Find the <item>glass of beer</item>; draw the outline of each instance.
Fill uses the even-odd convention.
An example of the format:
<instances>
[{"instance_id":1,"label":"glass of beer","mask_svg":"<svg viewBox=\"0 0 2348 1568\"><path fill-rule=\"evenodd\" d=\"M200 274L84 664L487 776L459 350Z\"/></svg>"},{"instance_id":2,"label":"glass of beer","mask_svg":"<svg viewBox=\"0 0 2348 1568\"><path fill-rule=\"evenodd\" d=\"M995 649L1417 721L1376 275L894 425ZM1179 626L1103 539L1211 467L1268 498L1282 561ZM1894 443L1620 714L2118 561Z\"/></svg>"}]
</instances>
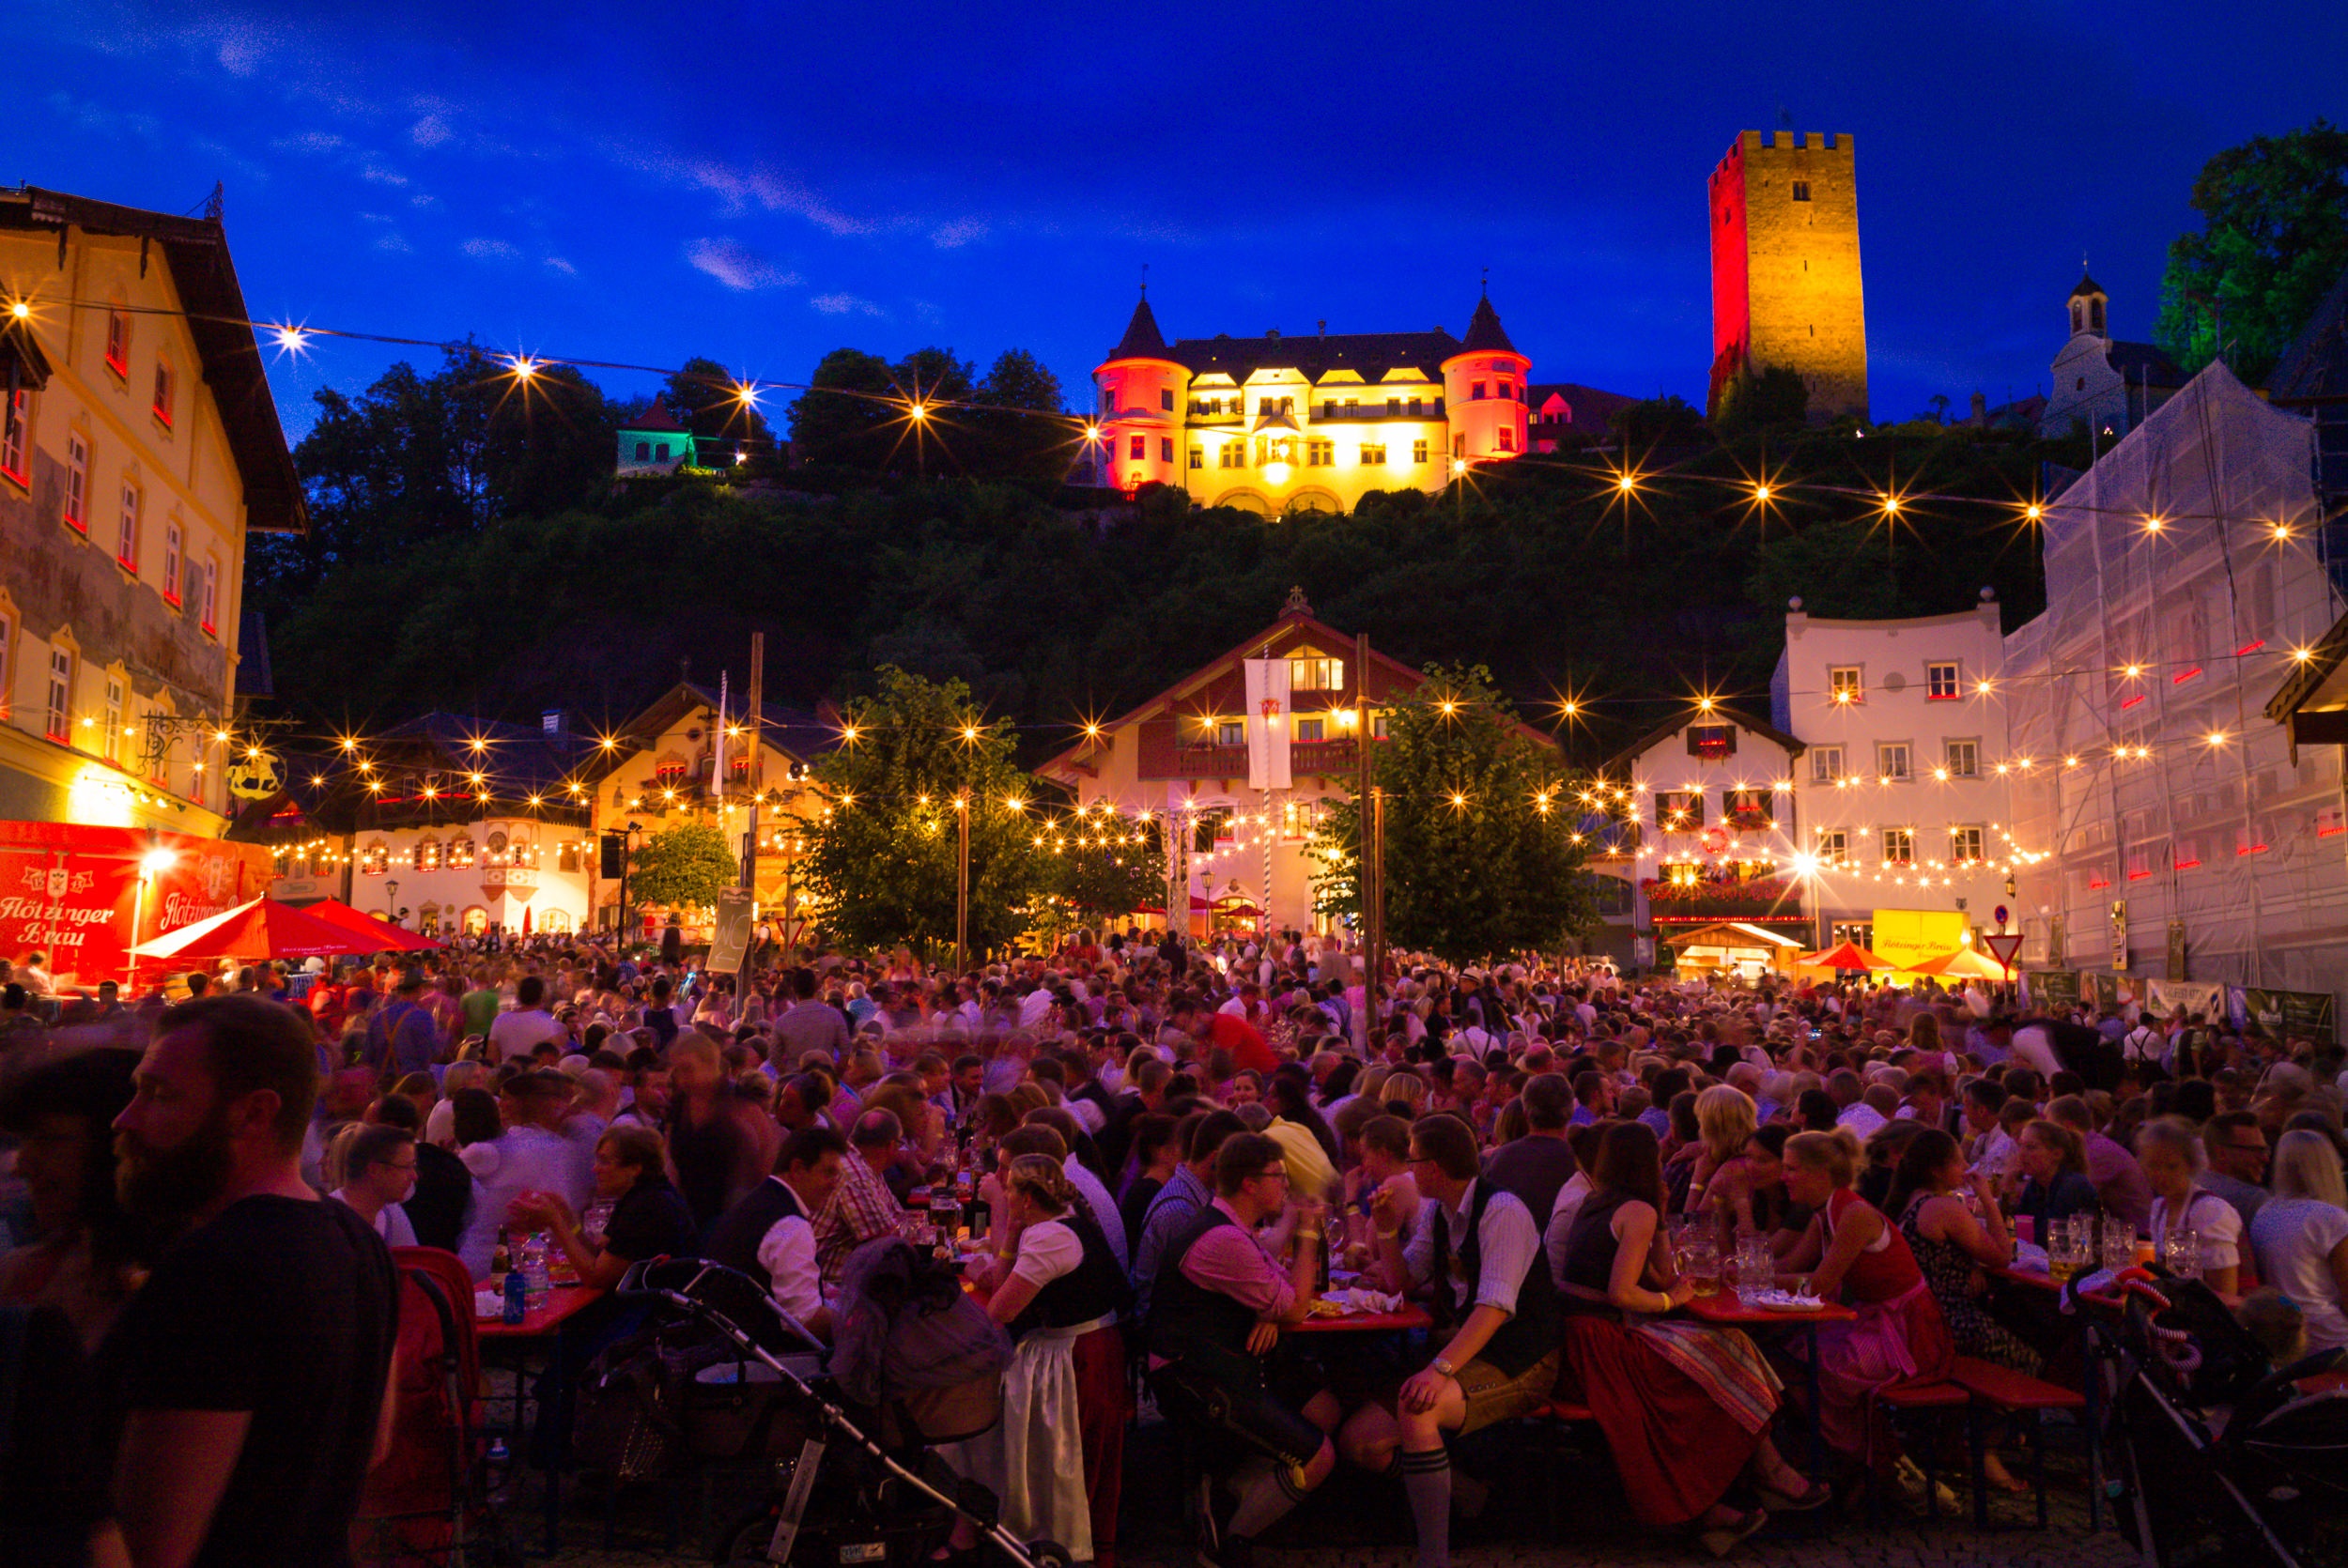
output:
<instances>
[{"instance_id":1,"label":"glass of beer","mask_svg":"<svg viewBox=\"0 0 2348 1568\"><path fill-rule=\"evenodd\" d=\"M1719 1293L1722 1287L1721 1254L1717 1234L1708 1227L1699 1226L1687 1231L1682 1241L1682 1271L1694 1284L1696 1295L1708 1297Z\"/></svg>"}]
</instances>

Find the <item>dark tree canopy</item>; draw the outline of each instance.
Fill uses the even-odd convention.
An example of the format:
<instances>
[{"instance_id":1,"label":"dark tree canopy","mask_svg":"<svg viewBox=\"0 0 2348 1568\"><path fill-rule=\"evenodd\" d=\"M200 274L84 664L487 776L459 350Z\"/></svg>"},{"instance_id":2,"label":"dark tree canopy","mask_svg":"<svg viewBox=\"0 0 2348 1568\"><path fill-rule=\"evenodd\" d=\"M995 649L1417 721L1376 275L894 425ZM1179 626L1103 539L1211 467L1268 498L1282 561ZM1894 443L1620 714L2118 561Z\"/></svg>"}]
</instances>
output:
<instances>
[{"instance_id":1,"label":"dark tree canopy","mask_svg":"<svg viewBox=\"0 0 2348 1568\"><path fill-rule=\"evenodd\" d=\"M2202 232L2180 236L2170 247L2155 339L2185 369L2197 371L2217 356L2217 321L2222 315L2226 360L2246 383L2261 384L2348 264L2348 132L2319 117L2308 127L2275 137L2261 136L2212 157L2194 184L2191 200L2203 221Z\"/></svg>"}]
</instances>

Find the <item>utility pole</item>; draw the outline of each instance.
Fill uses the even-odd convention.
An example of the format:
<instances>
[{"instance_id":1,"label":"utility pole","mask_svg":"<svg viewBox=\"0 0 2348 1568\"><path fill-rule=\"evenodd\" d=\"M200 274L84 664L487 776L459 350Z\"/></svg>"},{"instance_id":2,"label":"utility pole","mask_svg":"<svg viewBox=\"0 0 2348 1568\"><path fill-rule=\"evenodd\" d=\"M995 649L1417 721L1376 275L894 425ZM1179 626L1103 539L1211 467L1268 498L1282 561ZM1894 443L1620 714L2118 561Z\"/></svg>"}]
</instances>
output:
<instances>
[{"instance_id":1,"label":"utility pole","mask_svg":"<svg viewBox=\"0 0 2348 1568\"><path fill-rule=\"evenodd\" d=\"M966 791L957 800L959 839L957 881L956 978L968 972L968 950L967 932L970 863L970 821L973 806L971 795Z\"/></svg>"},{"instance_id":2,"label":"utility pole","mask_svg":"<svg viewBox=\"0 0 2348 1568\"><path fill-rule=\"evenodd\" d=\"M760 753L763 714L763 632L752 632L750 668L745 736L746 777L749 792L748 821L741 858L741 886L749 891L755 915L762 788ZM754 940L745 943L736 1002L749 995L756 965L756 944ZM717 781L722 792L725 780ZM725 716L720 715L721 730Z\"/></svg>"},{"instance_id":3,"label":"utility pole","mask_svg":"<svg viewBox=\"0 0 2348 1568\"><path fill-rule=\"evenodd\" d=\"M1374 1015L1376 992L1383 962L1383 794L1376 785L1372 757L1373 717L1367 688L1370 661L1368 635L1357 632L1354 653L1356 707L1357 782L1357 883L1361 899L1365 974L1365 1015ZM1368 1050L1373 1016L1366 1021L1365 1052Z\"/></svg>"}]
</instances>

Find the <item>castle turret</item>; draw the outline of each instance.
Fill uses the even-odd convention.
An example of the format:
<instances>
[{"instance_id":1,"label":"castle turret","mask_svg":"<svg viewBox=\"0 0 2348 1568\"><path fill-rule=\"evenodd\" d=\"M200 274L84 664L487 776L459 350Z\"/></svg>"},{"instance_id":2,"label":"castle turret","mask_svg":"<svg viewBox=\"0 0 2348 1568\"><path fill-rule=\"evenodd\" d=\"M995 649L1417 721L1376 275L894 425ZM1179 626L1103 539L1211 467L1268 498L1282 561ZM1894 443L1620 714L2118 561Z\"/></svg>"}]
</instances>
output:
<instances>
[{"instance_id":1,"label":"castle turret","mask_svg":"<svg viewBox=\"0 0 2348 1568\"><path fill-rule=\"evenodd\" d=\"M1515 349L1488 297L1479 299L1460 350L1442 363L1453 460L1473 462L1513 458L1526 449L1529 359Z\"/></svg>"},{"instance_id":2,"label":"castle turret","mask_svg":"<svg viewBox=\"0 0 2348 1568\"><path fill-rule=\"evenodd\" d=\"M1178 462L1189 371L1172 360L1147 300L1146 287L1122 338L1095 374L1104 483L1131 491L1149 484L1180 484L1182 478Z\"/></svg>"}]
</instances>

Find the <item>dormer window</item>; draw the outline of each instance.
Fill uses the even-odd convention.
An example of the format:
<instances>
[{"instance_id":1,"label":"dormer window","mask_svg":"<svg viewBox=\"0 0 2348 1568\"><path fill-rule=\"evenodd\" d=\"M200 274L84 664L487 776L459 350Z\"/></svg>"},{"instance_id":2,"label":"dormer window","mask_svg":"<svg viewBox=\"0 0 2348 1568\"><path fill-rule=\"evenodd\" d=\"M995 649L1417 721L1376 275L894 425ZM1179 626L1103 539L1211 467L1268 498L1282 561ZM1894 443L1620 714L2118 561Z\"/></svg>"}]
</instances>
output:
<instances>
[{"instance_id":1,"label":"dormer window","mask_svg":"<svg viewBox=\"0 0 2348 1568\"><path fill-rule=\"evenodd\" d=\"M682 758L672 755L660 758L656 765L655 776L660 787L672 789L683 783L687 774L687 764Z\"/></svg>"}]
</instances>

